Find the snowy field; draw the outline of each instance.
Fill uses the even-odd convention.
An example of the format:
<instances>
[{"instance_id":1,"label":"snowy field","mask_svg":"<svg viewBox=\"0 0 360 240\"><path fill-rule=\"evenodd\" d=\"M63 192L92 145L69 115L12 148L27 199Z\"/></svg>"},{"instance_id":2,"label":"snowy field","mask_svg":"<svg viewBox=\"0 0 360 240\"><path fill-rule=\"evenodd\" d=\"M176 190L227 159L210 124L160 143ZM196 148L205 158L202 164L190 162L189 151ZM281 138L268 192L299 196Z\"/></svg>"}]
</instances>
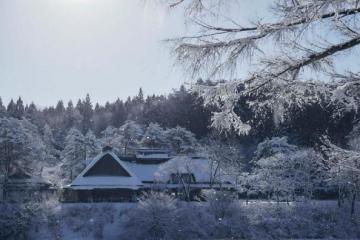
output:
<instances>
[{"instance_id":1,"label":"snowy field","mask_svg":"<svg viewBox=\"0 0 360 240\"><path fill-rule=\"evenodd\" d=\"M188 220L192 227L196 226L200 227L196 231L206 231L210 226L220 229L223 220L224 225L231 228L233 226L236 232L240 225L242 234L239 239L276 239L283 238L308 239L312 238L327 239L360 239L360 214L359 210L352 216L343 208L339 212L336 201L313 201L306 203L280 203L264 201L236 201L229 220L226 220L227 216L225 204L215 205L209 207L207 203L195 203L177 202L177 208L169 211L164 207L165 211L160 214L162 221L167 221L169 214L176 214ZM30 239L77 239L81 240L98 239L129 239L133 231L144 231L148 225L143 223L146 217L142 216L132 221L127 221L135 215L126 215L131 211L139 206L135 203L53 203L45 204L46 213L46 221L41 224L34 224L30 230ZM218 212L224 210L223 218L215 219L220 225L213 226L208 217L203 217L204 212ZM183 234L177 239L186 239ZM132 239L145 239L138 236ZM130 223L132 228L127 232ZM233 213L239 211L234 218ZM194 219L195 214L200 217ZM193 236L190 232L189 239ZM200 208L202 212L197 212Z\"/></svg>"}]
</instances>

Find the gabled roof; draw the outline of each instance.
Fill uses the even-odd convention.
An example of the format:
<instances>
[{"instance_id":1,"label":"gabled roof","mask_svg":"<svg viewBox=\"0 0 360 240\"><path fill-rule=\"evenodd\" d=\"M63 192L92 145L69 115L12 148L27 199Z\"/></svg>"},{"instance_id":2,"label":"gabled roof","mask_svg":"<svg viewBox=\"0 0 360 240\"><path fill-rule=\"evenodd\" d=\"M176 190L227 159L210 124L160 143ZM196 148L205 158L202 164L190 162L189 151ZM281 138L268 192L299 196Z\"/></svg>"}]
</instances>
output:
<instances>
[{"instance_id":1,"label":"gabled roof","mask_svg":"<svg viewBox=\"0 0 360 240\"><path fill-rule=\"evenodd\" d=\"M113 152L109 151L105 151L100 154L94 158L91 162L68 187L75 189L85 189L108 188L115 188L138 189L142 184L138 178Z\"/></svg>"}]
</instances>

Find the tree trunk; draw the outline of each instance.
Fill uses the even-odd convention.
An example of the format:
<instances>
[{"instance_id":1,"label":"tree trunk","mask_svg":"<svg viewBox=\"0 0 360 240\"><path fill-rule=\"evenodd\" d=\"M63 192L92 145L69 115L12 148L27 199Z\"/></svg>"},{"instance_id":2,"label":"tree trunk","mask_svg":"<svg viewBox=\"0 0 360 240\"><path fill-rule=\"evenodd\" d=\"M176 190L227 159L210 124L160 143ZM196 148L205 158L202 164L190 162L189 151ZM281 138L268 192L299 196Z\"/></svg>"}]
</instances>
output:
<instances>
[{"instance_id":1,"label":"tree trunk","mask_svg":"<svg viewBox=\"0 0 360 240\"><path fill-rule=\"evenodd\" d=\"M351 207L351 214L352 216L355 212L355 208L356 198L356 190L353 194L352 198Z\"/></svg>"}]
</instances>

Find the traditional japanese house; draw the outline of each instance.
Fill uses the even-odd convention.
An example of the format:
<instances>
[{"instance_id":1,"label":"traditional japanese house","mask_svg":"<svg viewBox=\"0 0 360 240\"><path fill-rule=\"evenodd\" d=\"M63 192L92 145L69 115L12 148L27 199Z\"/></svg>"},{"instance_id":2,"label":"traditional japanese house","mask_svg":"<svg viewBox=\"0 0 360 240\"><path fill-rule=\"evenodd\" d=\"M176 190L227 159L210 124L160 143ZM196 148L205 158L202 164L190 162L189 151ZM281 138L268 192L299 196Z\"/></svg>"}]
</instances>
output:
<instances>
[{"instance_id":1,"label":"traditional japanese house","mask_svg":"<svg viewBox=\"0 0 360 240\"><path fill-rule=\"evenodd\" d=\"M105 147L101 153L92 160L73 182L64 189L63 201L85 202L90 201L134 201L142 192L146 191L157 190L172 192L176 194L185 193L192 197L199 194L204 189L217 188L234 190L234 186L229 181L221 181L213 176L212 168L214 167L207 159L191 156L172 156L170 149L134 149L132 153L123 156L119 156L114 153L111 148Z\"/></svg>"}]
</instances>

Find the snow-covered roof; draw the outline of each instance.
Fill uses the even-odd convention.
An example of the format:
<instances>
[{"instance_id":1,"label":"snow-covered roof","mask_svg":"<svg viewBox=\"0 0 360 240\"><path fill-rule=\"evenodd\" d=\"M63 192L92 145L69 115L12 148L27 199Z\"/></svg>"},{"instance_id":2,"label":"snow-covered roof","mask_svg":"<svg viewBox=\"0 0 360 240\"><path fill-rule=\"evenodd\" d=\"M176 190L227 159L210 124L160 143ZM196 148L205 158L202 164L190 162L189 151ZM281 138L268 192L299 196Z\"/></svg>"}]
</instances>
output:
<instances>
[{"instance_id":1,"label":"snow-covered roof","mask_svg":"<svg viewBox=\"0 0 360 240\"><path fill-rule=\"evenodd\" d=\"M155 172L157 171L161 164L142 164L131 162L126 162L127 167L142 181L154 181Z\"/></svg>"},{"instance_id":2,"label":"snow-covered roof","mask_svg":"<svg viewBox=\"0 0 360 240\"><path fill-rule=\"evenodd\" d=\"M195 177L196 182L210 182L211 174L211 164L209 160L205 158L195 158L188 156L177 156L162 164L154 174L156 179L164 181L169 179L171 173L192 173Z\"/></svg>"},{"instance_id":3,"label":"snow-covered roof","mask_svg":"<svg viewBox=\"0 0 360 240\"><path fill-rule=\"evenodd\" d=\"M84 189L107 188L115 188L138 189L143 184L136 175L127 167L125 163L118 158L113 152L109 151L105 151L94 158L92 162L81 172L69 186L70 188L77 189ZM104 161L104 157L107 157L110 156L112 160L118 162L120 171L125 171L123 175L106 174L100 175L89 175L90 171L94 171L94 165L101 161Z\"/></svg>"},{"instance_id":4,"label":"snow-covered roof","mask_svg":"<svg viewBox=\"0 0 360 240\"><path fill-rule=\"evenodd\" d=\"M128 168L142 181L148 182L152 181L156 181L167 182L170 178L171 173L192 173L195 177L196 182L200 183L201 182L203 183L210 182L211 174L211 163L208 159L204 158L195 158L188 156L176 156L165 162L156 164L143 164L132 162L125 162Z\"/></svg>"},{"instance_id":5,"label":"snow-covered roof","mask_svg":"<svg viewBox=\"0 0 360 240\"><path fill-rule=\"evenodd\" d=\"M138 162L127 161L122 161L117 155L110 151L105 151L107 152L98 155L80 174L69 186L70 188L77 189L113 188L139 189L141 187L146 186L152 182L161 182L167 184L171 178L171 174L175 173L186 174L190 173L194 175L196 182L192 184L200 187L201 183L207 186L211 181L212 172L214 168L209 160L205 158L200 158L188 156L176 156L164 162L153 163L151 164L146 164ZM106 154L108 154L122 167L126 174L121 176L89 176L89 173L93 171L92 169L97 162L101 161ZM219 183L219 178L215 181ZM222 183L227 182L222 180Z\"/></svg>"}]
</instances>

